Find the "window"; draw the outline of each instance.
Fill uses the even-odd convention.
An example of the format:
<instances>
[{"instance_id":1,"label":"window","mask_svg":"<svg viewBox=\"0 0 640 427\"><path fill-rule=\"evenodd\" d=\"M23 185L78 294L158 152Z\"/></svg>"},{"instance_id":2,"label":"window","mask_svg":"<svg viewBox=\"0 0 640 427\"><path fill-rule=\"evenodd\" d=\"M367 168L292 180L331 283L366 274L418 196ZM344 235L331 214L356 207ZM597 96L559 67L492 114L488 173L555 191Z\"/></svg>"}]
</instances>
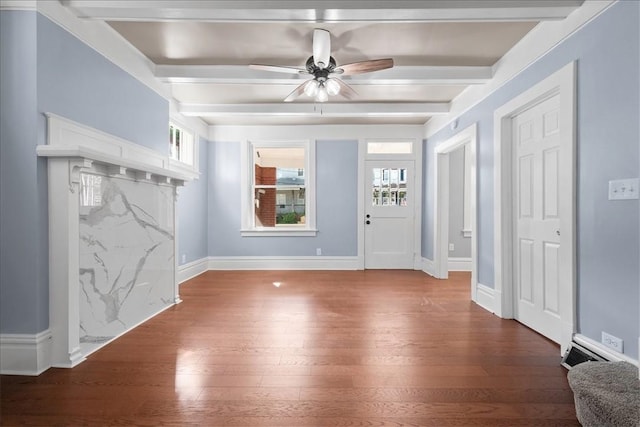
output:
<instances>
[{"instance_id":1,"label":"window","mask_svg":"<svg viewBox=\"0 0 640 427\"><path fill-rule=\"evenodd\" d=\"M372 202L372 206L407 206L407 169L401 168L373 168L373 172L372 193L373 193Z\"/></svg>"},{"instance_id":2,"label":"window","mask_svg":"<svg viewBox=\"0 0 640 427\"><path fill-rule=\"evenodd\" d=\"M246 168L243 179L246 183L243 207L243 235L315 235L315 210L314 189L315 175L312 169L315 165L314 147L310 142L282 143L267 143L249 142L245 151Z\"/></svg>"},{"instance_id":3,"label":"window","mask_svg":"<svg viewBox=\"0 0 640 427\"><path fill-rule=\"evenodd\" d=\"M194 134L173 123L169 123L169 130L170 154L171 158L195 167L195 141Z\"/></svg>"},{"instance_id":4,"label":"window","mask_svg":"<svg viewBox=\"0 0 640 427\"><path fill-rule=\"evenodd\" d=\"M367 154L412 154L413 148L413 143L409 141L404 142L402 141L395 142L367 142Z\"/></svg>"}]
</instances>

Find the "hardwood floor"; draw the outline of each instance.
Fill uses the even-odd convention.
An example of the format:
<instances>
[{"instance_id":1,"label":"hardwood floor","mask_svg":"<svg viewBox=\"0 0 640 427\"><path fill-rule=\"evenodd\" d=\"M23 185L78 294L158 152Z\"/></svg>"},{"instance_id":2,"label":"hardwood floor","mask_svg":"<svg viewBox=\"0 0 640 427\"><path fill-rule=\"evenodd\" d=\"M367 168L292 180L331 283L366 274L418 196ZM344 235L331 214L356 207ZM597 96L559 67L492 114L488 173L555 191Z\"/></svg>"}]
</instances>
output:
<instances>
[{"instance_id":1,"label":"hardwood floor","mask_svg":"<svg viewBox=\"0 0 640 427\"><path fill-rule=\"evenodd\" d=\"M416 271L209 272L181 285L183 303L171 308L88 357L86 361L72 369L50 369L38 377L1 376L0 383L0 425L52 425L313 426L578 426L573 401L556 345L514 321L502 320L470 302L468 273L452 273L448 281L440 281Z\"/></svg>"}]
</instances>

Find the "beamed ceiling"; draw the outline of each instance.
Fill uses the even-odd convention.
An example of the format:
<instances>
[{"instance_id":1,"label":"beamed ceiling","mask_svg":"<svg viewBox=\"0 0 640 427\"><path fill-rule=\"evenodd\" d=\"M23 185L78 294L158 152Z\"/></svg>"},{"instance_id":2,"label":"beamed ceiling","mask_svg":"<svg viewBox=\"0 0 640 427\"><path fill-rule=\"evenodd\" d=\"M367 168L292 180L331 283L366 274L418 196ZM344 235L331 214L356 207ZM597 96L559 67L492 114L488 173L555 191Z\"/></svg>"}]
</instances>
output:
<instances>
[{"instance_id":1,"label":"beamed ceiling","mask_svg":"<svg viewBox=\"0 0 640 427\"><path fill-rule=\"evenodd\" d=\"M492 78L496 63L538 23L547 20L561 20L581 5L583 1L559 0L376 1L372 0L314 1L304 0L272 1L72 1L61 1L79 18L104 21L153 63L155 77L168 84L182 114L197 117L212 125L385 123L404 124L423 124L436 114L447 114L451 101L468 87L485 83ZM255 63L304 68L307 58L312 55L313 32L317 27L331 32L331 54L339 65L380 58L394 58L394 68L368 73L342 77L358 94L349 101L339 95L331 97L327 103L318 103L304 95L286 104L284 98L307 79L308 75L287 74L250 69L249 64Z\"/></svg>"}]
</instances>

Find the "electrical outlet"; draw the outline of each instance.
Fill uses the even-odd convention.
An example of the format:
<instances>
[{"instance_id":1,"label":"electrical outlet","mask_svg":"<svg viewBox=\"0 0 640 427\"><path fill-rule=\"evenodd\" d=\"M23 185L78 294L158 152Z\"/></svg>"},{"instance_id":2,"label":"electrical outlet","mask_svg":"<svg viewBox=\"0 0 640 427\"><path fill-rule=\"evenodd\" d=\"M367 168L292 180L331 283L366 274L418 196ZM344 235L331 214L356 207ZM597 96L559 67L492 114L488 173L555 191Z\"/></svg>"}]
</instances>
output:
<instances>
[{"instance_id":1,"label":"electrical outlet","mask_svg":"<svg viewBox=\"0 0 640 427\"><path fill-rule=\"evenodd\" d=\"M322 255L322 251L321 248L316 248L316 254L317 256L321 256Z\"/></svg>"},{"instance_id":2,"label":"electrical outlet","mask_svg":"<svg viewBox=\"0 0 640 427\"><path fill-rule=\"evenodd\" d=\"M455 251L455 247L453 243L449 243L449 251Z\"/></svg>"},{"instance_id":3,"label":"electrical outlet","mask_svg":"<svg viewBox=\"0 0 640 427\"><path fill-rule=\"evenodd\" d=\"M181 262L182 264L186 263L186 254L182 254L182 258Z\"/></svg>"},{"instance_id":4,"label":"electrical outlet","mask_svg":"<svg viewBox=\"0 0 640 427\"><path fill-rule=\"evenodd\" d=\"M619 338L609 334L603 331L601 339L602 344L618 352L623 353L623 340Z\"/></svg>"}]
</instances>

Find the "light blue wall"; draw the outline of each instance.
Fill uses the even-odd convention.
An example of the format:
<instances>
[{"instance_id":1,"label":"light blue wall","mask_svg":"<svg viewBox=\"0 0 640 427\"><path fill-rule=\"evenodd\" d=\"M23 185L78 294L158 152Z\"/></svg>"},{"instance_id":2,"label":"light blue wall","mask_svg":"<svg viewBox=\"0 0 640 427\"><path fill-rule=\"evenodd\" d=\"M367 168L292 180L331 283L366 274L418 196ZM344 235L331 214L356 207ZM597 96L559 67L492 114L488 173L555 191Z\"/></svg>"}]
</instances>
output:
<instances>
[{"instance_id":1,"label":"light blue wall","mask_svg":"<svg viewBox=\"0 0 640 427\"><path fill-rule=\"evenodd\" d=\"M155 150L165 155L169 155L169 149L167 129L169 118L169 102L88 46L42 15L38 15L38 106L40 112L53 112L67 118Z\"/></svg>"},{"instance_id":2,"label":"light blue wall","mask_svg":"<svg viewBox=\"0 0 640 427\"><path fill-rule=\"evenodd\" d=\"M454 250L449 252L449 257L471 258L471 238L463 236L464 220L464 180L465 176L464 163L464 147L460 147L449 154L449 238L448 236L449 243L454 245Z\"/></svg>"},{"instance_id":3,"label":"light blue wall","mask_svg":"<svg viewBox=\"0 0 640 427\"><path fill-rule=\"evenodd\" d=\"M640 131L638 126L640 86L640 35L639 30L640 2L621 0L480 103L459 118L458 130L478 122L478 206L479 282L490 287L494 285L493 255L493 113L497 108L570 62L577 61L577 128L578 276L578 328L581 333L599 342L601 330L625 339L625 354L638 359L639 292L640 274L638 265L640 238L638 201L612 202L607 200L608 180L639 176ZM433 199L433 148L455 134L447 127L427 140L425 152L425 206L423 256L432 259Z\"/></svg>"},{"instance_id":4,"label":"light blue wall","mask_svg":"<svg viewBox=\"0 0 640 427\"><path fill-rule=\"evenodd\" d=\"M183 187L178 189L177 216L178 224L178 261L180 265L208 257L208 221L207 214L209 193L208 188L208 140L200 138L199 143L200 179L189 182ZM181 261L185 255L185 262Z\"/></svg>"},{"instance_id":5,"label":"light blue wall","mask_svg":"<svg viewBox=\"0 0 640 427\"><path fill-rule=\"evenodd\" d=\"M241 219L240 214L241 194L240 181L241 159L241 142L211 142L209 148L209 255L214 256L315 256L317 248L321 248L323 256L357 256L357 166L358 162L357 141L339 141L316 141L316 198L317 214L316 219L318 232L316 237L240 237Z\"/></svg>"},{"instance_id":6,"label":"light blue wall","mask_svg":"<svg viewBox=\"0 0 640 427\"><path fill-rule=\"evenodd\" d=\"M35 150L36 145L46 143L46 122L43 112L51 112L167 154L167 129L169 118L169 104L166 100L61 28L36 12L16 11L4 11L0 13L2 35L0 70L2 78L1 174L2 188L0 212L1 238L0 333L37 333L47 328L49 323L48 266L47 168L45 159L38 159Z\"/></svg>"},{"instance_id":7,"label":"light blue wall","mask_svg":"<svg viewBox=\"0 0 640 427\"><path fill-rule=\"evenodd\" d=\"M0 332L35 333L48 328L48 297L46 291L48 265L43 259L42 236L46 236L47 229L42 229L42 222L39 217L48 202L40 199L39 175L43 172L38 166L35 150L37 143L37 73L36 36L37 20L35 12L3 11L0 15L0 104L0 207Z\"/></svg>"}]
</instances>

